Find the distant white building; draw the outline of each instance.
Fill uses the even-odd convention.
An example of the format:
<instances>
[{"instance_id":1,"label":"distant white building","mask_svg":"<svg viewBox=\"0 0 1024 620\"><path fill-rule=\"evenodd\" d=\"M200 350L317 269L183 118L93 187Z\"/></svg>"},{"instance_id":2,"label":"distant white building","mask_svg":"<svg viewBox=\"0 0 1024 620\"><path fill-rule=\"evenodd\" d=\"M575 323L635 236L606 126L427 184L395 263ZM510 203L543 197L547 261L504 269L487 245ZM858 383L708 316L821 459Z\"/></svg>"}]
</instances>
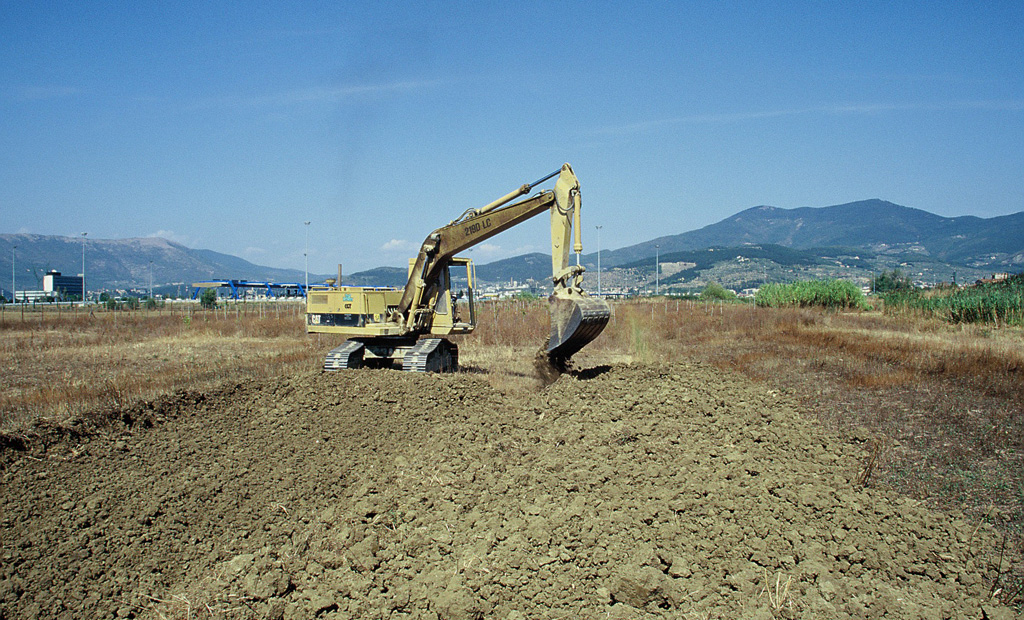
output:
<instances>
[{"instance_id":1,"label":"distant white building","mask_svg":"<svg viewBox=\"0 0 1024 620\"><path fill-rule=\"evenodd\" d=\"M44 301L53 295L52 293L46 293L45 291L35 290L21 290L15 292L14 301L20 303L25 302Z\"/></svg>"}]
</instances>

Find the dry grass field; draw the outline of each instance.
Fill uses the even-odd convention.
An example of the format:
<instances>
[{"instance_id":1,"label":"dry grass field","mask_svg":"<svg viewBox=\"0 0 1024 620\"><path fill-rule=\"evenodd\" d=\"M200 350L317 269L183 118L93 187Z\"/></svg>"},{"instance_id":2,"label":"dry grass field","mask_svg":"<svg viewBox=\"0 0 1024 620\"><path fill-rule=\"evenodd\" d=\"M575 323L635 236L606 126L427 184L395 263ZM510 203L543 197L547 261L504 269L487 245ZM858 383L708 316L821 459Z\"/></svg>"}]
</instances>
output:
<instances>
[{"instance_id":1,"label":"dry grass field","mask_svg":"<svg viewBox=\"0 0 1024 620\"><path fill-rule=\"evenodd\" d=\"M1019 555L1024 521L1024 333L1020 329L946 325L938 321L868 313L828 313L819 311L756 309L748 305L651 300L617 303L606 332L576 357L581 368L633 361L654 364L696 359L747 375L801 401L826 430L861 447L864 456L863 481L866 486L887 487L942 508L987 521L1006 534L1006 553ZM189 306L126 312L4 314L0 334L3 380L0 384L0 434L9 439L29 438L39 425L60 427L102 411L182 390L198 390L243 379L285 375L317 367L333 341L304 334L301 305L240 304L211 311ZM459 341L463 372L481 375L498 391L513 392L536 385L531 359L549 329L545 302L502 302L483 305L476 333Z\"/></svg>"},{"instance_id":2,"label":"dry grass field","mask_svg":"<svg viewBox=\"0 0 1024 620\"><path fill-rule=\"evenodd\" d=\"M0 388L0 433L19 436L38 423L61 426L97 410L124 407L133 402L181 390L198 390L227 381L278 374L314 365L323 353L316 337L308 338L302 330L302 304L240 304L215 310L200 310L192 305L170 306L157 310L72 312L50 308L22 313L6 310L0 330L0 358L4 376Z\"/></svg>"}]
</instances>

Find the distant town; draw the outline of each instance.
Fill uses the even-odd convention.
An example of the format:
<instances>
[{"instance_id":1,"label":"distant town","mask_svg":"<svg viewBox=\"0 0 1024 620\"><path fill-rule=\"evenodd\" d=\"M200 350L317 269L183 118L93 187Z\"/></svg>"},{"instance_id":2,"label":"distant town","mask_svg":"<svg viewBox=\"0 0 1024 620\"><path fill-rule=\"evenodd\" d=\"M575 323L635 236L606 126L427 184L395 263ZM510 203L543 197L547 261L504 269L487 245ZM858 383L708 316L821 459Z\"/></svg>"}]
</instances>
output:
<instances>
[{"instance_id":1,"label":"distant town","mask_svg":"<svg viewBox=\"0 0 1024 620\"><path fill-rule=\"evenodd\" d=\"M87 302L107 302L111 300L168 300L197 301L202 291L211 290L219 298L240 301L285 301L305 298L307 288L304 283L294 282L283 283L237 279L222 279L159 286L162 292L155 292L154 287L140 288L86 290L86 281L82 274L66 275L59 271L51 270L44 274L37 288L22 288L12 292L8 289L1 289L0 302L26 304L51 303L80 303L85 295ZM647 282L637 276L624 281L622 270L617 269L601 275L611 276L609 285L597 290L598 283L588 282L590 294L608 298L625 298L658 295L684 295L693 293L680 291L678 287L660 286L658 282ZM512 279L498 283L478 282L474 294L479 301L546 297L550 290L550 285L530 278L523 282ZM724 288L740 298L753 298L760 288L755 286L738 289ZM1000 272L976 280L974 284L993 283L1008 280L1009 272ZM915 288L926 289L954 283L936 283L919 280L911 280ZM865 294L873 293L872 280L860 287ZM661 274L670 275L679 270L677 266L669 266ZM466 279L453 278L453 284L466 287ZM308 288L313 289L334 283L311 283Z\"/></svg>"}]
</instances>

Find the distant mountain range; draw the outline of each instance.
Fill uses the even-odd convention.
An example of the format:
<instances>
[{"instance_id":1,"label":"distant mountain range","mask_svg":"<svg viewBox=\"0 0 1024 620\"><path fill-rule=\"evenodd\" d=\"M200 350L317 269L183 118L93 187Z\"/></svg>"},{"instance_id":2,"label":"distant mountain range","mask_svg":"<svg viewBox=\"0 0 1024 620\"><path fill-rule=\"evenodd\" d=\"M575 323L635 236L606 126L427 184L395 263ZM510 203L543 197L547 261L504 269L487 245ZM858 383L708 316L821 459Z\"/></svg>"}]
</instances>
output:
<instances>
[{"instance_id":1,"label":"distant mountain range","mask_svg":"<svg viewBox=\"0 0 1024 620\"><path fill-rule=\"evenodd\" d=\"M91 290L148 290L151 276L158 293L170 294L180 290L183 295L187 286L196 281L215 279L244 279L260 281L302 282L304 271L258 266L235 256L208 250L194 249L160 238L132 238L128 239L87 239L85 248L87 287ZM81 238L27 234L0 235L0 275L4 291L10 288L12 249L17 246L14 256L18 290L38 289L44 272L53 269L68 275L79 275L82 271L83 242ZM325 276L310 275L311 281Z\"/></svg>"},{"instance_id":2,"label":"distant mountain range","mask_svg":"<svg viewBox=\"0 0 1024 620\"><path fill-rule=\"evenodd\" d=\"M826 207L785 209L768 206L754 207L698 230L659 238L639 244L602 253L602 265L612 267L654 255L658 244L662 253L717 247L741 246L747 244L771 244L800 249L831 247L862 248L883 252L887 247L915 247L932 258L953 264L1003 267L1024 266L1024 212L993 218L966 216L950 218L880 200L874 199Z\"/></svg>"},{"instance_id":3,"label":"distant mountain range","mask_svg":"<svg viewBox=\"0 0 1024 620\"><path fill-rule=\"evenodd\" d=\"M652 290L656 280L670 291L696 290L713 280L737 290L757 286L766 281L787 281L804 278L839 277L865 282L882 270L899 269L921 283L949 281L957 276L961 283L1002 271L1015 272L1024 269L1024 212L993 218L968 216L951 218L875 199L826 207L785 209L768 206L754 207L703 228L600 253L605 286L615 290ZM528 277L546 283L550 269L547 255L529 254L478 267L480 279L525 281ZM595 289L596 252L581 257L588 269L587 286ZM655 256L663 267L659 278L655 278Z\"/></svg>"},{"instance_id":4,"label":"distant mountain range","mask_svg":"<svg viewBox=\"0 0 1024 620\"><path fill-rule=\"evenodd\" d=\"M703 228L601 253L601 261L606 282L636 288L654 278L654 259L656 252L664 266L660 282L667 286L697 286L712 278L738 287L765 279L772 280L824 276L862 278L877 270L899 266L923 278L946 279L956 271L965 279L996 271L1019 271L1024 268L1024 212L989 219L970 216L949 218L880 200L868 200L827 207L786 209L767 206L754 207ZM195 250L161 238L139 238L118 240L87 239L86 268L89 289L147 289L151 278L158 293L173 294L195 281L214 279L242 279L258 281L301 282L303 271L260 266L234 256L208 250ZM78 238L24 234L0 235L0 283L8 290L13 246L17 246L16 263L19 290L36 288L48 268L75 275L81 271L82 240ZM480 282L534 281L546 284L550 276L550 255L533 253L476 266ZM367 286L402 286L406 279L406 268L383 267L344 276L344 284ZM596 269L597 256L595 252L581 257L591 272ZM311 284L336 275L310 273ZM593 273L587 276L587 285L594 287Z\"/></svg>"}]
</instances>

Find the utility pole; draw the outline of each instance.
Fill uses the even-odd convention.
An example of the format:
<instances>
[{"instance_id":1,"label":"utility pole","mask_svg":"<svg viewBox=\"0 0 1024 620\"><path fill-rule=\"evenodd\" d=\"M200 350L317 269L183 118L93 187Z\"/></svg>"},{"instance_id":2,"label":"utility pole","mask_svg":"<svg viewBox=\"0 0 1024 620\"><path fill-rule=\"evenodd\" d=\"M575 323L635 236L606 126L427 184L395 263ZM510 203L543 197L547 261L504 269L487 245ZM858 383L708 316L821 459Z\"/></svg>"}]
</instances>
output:
<instances>
[{"instance_id":1,"label":"utility pole","mask_svg":"<svg viewBox=\"0 0 1024 620\"><path fill-rule=\"evenodd\" d=\"M656 296L660 294L660 245L656 245Z\"/></svg>"},{"instance_id":2,"label":"utility pole","mask_svg":"<svg viewBox=\"0 0 1024 620\"><path fill-rule=\"evenodd\" d=\"M598 256L597 260L598 274L598 294L599 298L602 294L601 281L601 248L600 233L603 226L596 226L597 234Z\"/></svg>"},{"instance_id":3,"label":"utility pole","mask_svg":"<svg viewBox=\"0 0 1024 620\"><path fill-rule=\"evenodd\" d=\"M12 281L11 298L12 302L16 300L16 281L15 258L15 252L18 246L14 245L12 248Z\"/></svg>"},{"instance_id":4,"label":"utility pole","mask_svg":"<svg viewBox=\"0 0 1024 620\"><path fill-rule=\"evenodd\" d=\"M86 279L85 260L86 240L87 232L82 232L81 234L83 243L82 246L82 303L84 308L86 301Z\"/></svg>"},{"instance_id":5,"label":"utility pole","mask_svg":"<svg viewBox=\"0 0 1024 620\"><path fill-rule=\"evenodd\" d=\"M310 221L304 221L305 229L305 248L304 252L305 266L305 273L304 296L308 295L308 236Z\"/></svg>"},{"instance_id":6,"label":"utility pole","mask_svg":"<svg viewBox=\"0 0 1024 620\"><path fill-rule=\"evenodd\" d=\"M153 262L151 259L149 262L149 298L154 300L153 285Z\"/></svg>"}]
</instances>

